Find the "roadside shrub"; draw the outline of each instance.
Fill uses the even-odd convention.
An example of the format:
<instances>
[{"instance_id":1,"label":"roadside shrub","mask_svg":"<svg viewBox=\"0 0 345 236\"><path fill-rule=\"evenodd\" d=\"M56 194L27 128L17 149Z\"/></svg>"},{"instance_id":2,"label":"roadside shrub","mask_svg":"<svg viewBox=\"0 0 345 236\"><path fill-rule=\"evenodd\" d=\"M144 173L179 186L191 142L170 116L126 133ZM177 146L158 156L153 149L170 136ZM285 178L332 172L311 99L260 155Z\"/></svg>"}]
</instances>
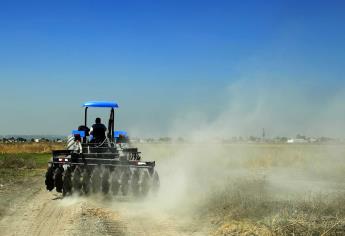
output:
<instances>
[{"instance_id":1,"label":"roadside shrub","mask_svg":"<svg viewBox=\"0 0 345 236\"><path fill-rule=\"evenodd\" d=\"M25 164L26 168L30 169L34 169L37 168L37 162L36 161L32 159L29 159L25 161Z\"/></svg>"},{"instance_id":2,"label":"roadside shrub","mask_svg":"<svg viewBox=\"0 0 345 236\"><path fill-rule=\"evenodd\" d=\"M2 160L0 167L3 168L21 168L25 167L25 161L24 159L17 156L5 156Z\"/></svg>"}]
</instances>

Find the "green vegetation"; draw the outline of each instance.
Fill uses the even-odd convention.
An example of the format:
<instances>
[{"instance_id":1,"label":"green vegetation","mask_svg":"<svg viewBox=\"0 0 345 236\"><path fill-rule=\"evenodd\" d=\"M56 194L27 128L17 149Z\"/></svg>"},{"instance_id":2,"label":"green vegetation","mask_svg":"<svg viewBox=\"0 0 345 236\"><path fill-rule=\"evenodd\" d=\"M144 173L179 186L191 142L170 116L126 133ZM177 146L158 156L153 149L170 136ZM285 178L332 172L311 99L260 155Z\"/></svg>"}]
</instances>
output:
<instances>
[{"instance_id":1,"label":"green vegetation","mask_svg":"<svg viewBox=\"0 0 345 236\"><path fill-rule=\"evenodd\" d=\"M24 153L12 153L13 144L8 146L2 145L2 154L0 154L0 220L10 208L11 204L15 199L32 194L32 192L36 189L31 187L34 185L37 185L37 182L42 182L45 170L48 161L51 157L51 153L28 153L27 145L24 147L23 145L20 150L26 149ZM12 151L9 153L5 153L9 150ZM18 193L18 195L14 194Z\"/></svg>"},{"instance_id":2,"label":"green vegetation","mask_svg":"<svg viewBox=\"0 0 345 236\"><path fill-rule=\"evenodd\" d=\"M42 176L47 165L48 160L51 158L51 154L47 153L22 153L14 154L11 153L7 154L0 154L0 196L5 196L7 192L12 191L11 189L16 187L18 185L28 183L34 179L35 177Z\"/></svg>"},{"instance_id":3,"label":"green vegetation","mask_svg":"<svg viewBox=\"0 0 345 236\"><path fill-rule=\"evenodd\" d=\"M51 154L47 153L20 153L18 154L0 154L0 169L6 168L25 169L41 169L46 167L48 162L51 157Z\"/></svg>"}]
</instances>

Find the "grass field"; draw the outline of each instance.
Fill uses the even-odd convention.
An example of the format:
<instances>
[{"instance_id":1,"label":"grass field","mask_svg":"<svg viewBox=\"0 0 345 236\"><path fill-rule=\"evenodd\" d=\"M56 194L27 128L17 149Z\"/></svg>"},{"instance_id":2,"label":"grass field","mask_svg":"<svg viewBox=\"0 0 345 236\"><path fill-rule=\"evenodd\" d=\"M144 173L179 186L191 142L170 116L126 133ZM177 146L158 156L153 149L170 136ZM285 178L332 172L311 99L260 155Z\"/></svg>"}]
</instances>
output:
<instances>
[{"instance_id":1,"label":"grass field","mask_svg":"<svg viewBox=\"0 0 345 236\"><path fill-rule=\"evenodd\" d=\"M43 184L43 177L48 161L51 157L51 150L56 148L57 149L63 148L63 145L49 144L42 144L32 143L28 144L0 144L0 217L4 214L14 198L13 193L16 192L19 196L21 192L30 193L30 186L34 181L42 179Z\"/></svg>"},{"instance_id":2,"label":"grass field","mask_svg":"<svg viewBox=\"0 0 345 236\"><path fill-rule=\"evenodd\" d=\"M63 144L49 143L21 143L17 144L0 144L0 168L2 181L5 176L15 175L22 175L23 173L27 173L34 172L28 170L41 169L46 169L48 160L51 158L51 151L55 149L62 149L64 148Z\"/></svg>"}]
</instances>

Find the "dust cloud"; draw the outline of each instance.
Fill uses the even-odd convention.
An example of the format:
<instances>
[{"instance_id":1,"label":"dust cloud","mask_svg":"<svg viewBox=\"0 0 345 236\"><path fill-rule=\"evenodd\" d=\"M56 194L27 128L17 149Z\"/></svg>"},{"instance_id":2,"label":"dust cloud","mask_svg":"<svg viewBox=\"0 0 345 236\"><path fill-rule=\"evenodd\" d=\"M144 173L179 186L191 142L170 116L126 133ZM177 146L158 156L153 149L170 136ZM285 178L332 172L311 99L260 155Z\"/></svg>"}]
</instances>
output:
<instances>
[{"instance_id":1,"label":"dust cloud","mask_svg":"<svg viewBox=\"0 0 345 236\"><path fill-rule=\"evenodd\" d=\"M267 137L272 138L278 136L294 137L298 134L316 137L323 136L337 138L345 138L345 110L342 103L345 99L345 86L330 84L324 88L320 88L319 82L315 82L311 79L303 79L296 81L287 79L265 74L261 76L254 76L255 79L240 79L227 87L220 91L211 91L206 97L216 93L225 93L224 100L217 104L200 104L199 107L191 108L190 112L184 113L178 113L172 124L170 136L177 137L182 136L194 141L208 140L212 138L225 138L239 136L247 137L250 136L257 136L261 137L262 129L265 128ZM209 113L209 106L221 106L219 113Z\"/></svg>"},{"instance_id":2,"label":"dust cloud","mask_svg":"<svg viewBox=\"0 0 345 236\"><path fill-rule=\"evenodd\" d=\"M313 144L295 145L262 143L258 144L230 144L220 143L221 139L237 136L260 136L263 128L267 129L269 137L281 136L294 137L298 133L313 136L344 137L345 123L345 111L341 105L345 98L345 91L341 88L336 89L331 93L323 96L324 100L320 99L318 91L313 91L314 87L306 87L311 81L305 81L293 85L282 80L265 79L253 85L251 80L241 80L228 87L229 95L229 101L222 112L211 119L202 112L196 110L177 118L172 126L170 135L174 137L183 137L187 142L163 145L167 150L162 151L154 144L141 147L146 159L157 160L157 168L161 177L161 190L153 205L158 208L178 211L185 215L203 213L207 209L212 212L212 208L225 208L234 204L242 205L249 204L254 209L263 202L288 201L312 201L319 196L328 201L338 198L345 190L343 180L345 176L345 145L319 145Z\"/></svg>"}]
</instances>

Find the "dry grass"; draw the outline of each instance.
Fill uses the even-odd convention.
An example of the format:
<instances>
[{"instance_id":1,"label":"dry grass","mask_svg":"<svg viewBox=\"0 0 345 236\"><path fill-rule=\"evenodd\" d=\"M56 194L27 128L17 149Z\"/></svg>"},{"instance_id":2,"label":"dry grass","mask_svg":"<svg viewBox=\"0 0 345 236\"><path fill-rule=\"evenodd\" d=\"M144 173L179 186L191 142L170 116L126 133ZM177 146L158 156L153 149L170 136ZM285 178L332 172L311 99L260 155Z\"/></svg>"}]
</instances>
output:
<instances>
[{"instance_id":1,"label":"dry grass","mask_svg":"<svg viewBox=\"0 0 345 236\"><path fill-rule=\"evenodd\" d=\"M214 235L312 235L345 235L345 199L344 192L336 192L331 194L321 193L315 193L299 198L283 199L277 198L272 194L267 182L263 179L240 179L228 184L225 188L217 191L202 203L199 209L203 209L199 212L204 218L205 215L213 219L213 223L217 228Z\"/></svg>"},{"instance_id":2,"label":"dry grass","mask_svg":"<svg viewBox=\"0 0 345 236\"><path fill-rule=\"evenodd\" d=\"M141 150L145 159L157 160L157 167L161 169L168 159L165 169L160 172L162 176L162 185L166 184L177 189L182 185L187 190L181 201L177 201L177 205L185 209L187 215L190 210L193 216L198 215L201 220L208 219L212 222L214 235L320 235L345 235L345 145L316 145L248 144L235 145L230 144L180 145L160 145L156 144L151 146L143 144ZM168 176L164 176L167 171L171 172ZM180 178L174 177L181 174Z\"/></svg>"},{"instance_id":3,"label":"dry grass","mask_svg":"<svg viewBox=\"0 0 345 236\"><path fill-rule=\"evenodd\" d=\"M14 144L0 144L0 154L7 154L28 153L49 153L53 150L60 149L64 149L65 144L61 143L16 143Z\"/></svg>"}]
</instances>

